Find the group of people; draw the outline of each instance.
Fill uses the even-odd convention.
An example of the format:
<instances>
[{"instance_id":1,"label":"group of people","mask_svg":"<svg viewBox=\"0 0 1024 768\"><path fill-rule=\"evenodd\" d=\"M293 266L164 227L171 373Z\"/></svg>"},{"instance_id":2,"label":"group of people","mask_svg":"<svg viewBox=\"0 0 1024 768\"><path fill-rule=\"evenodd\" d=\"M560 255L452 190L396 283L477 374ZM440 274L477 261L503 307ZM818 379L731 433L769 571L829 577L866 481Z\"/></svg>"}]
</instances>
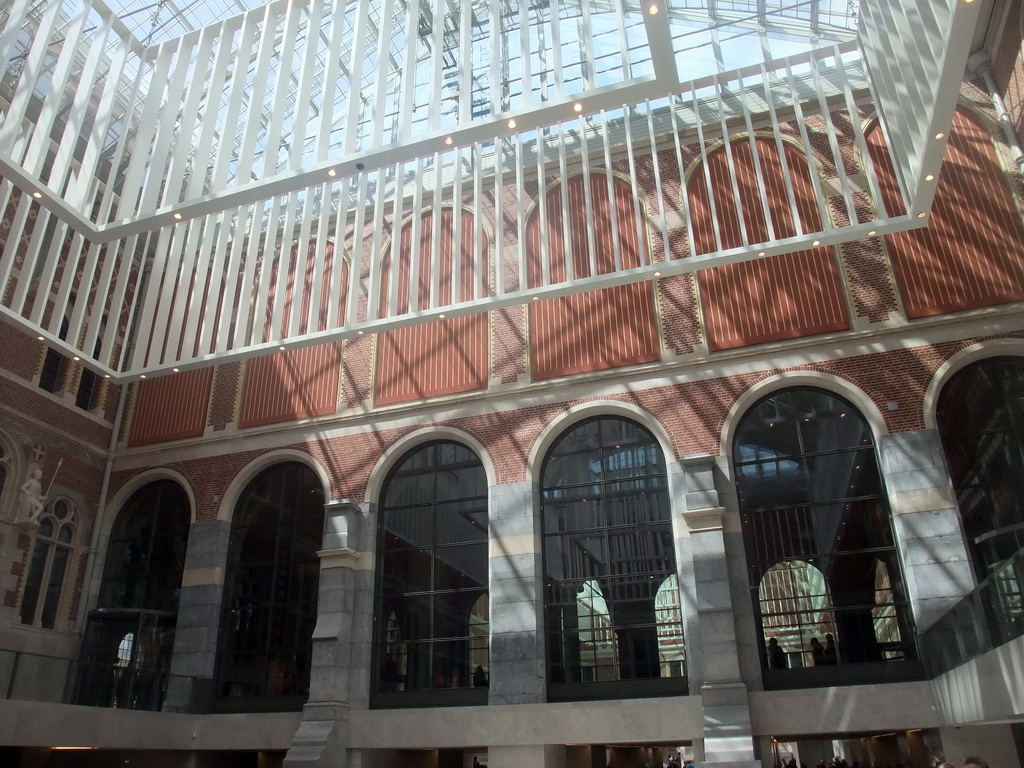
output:
<instances>
[{"instance_id":1,"label":"group of people","mask_svg":"<svg viewBox=\"0 0 1024 768\"><path fill-rule=\"evenodd\" d=\"M855 760L852 764L848 764L845 758L836 756L831 760L820 759L816 764L816 768L862 768L860 761ZM961 768L989 768L988 763L982 758L975 756L967 756ZM798 768L795 757L790 757L789 761L776 760L776 768ZM934 768L958 768L953 763L947 762L934 764ZM903 768L902 763L897 763L896 768ZM799 768L807 768L806 764L800 764ZM890 764L884 768L893 768Z\"/></svg>"},{"instance_id":2,"label":"group of people","mask_svg":"<svg viewBox=\"0 0 1024 768\"><path fill-rule=\"evenodd\" d=\"M835 644L835 639L833 633L826 633L824 644L819 641L817 637L811 637L810 644L813 666L829 666L838 664L838 656ZM770 669L788 669L789 665L787 656L776 638L772 637L768 641L767 647L768 655L768 664Z\"/></svg>"}]
</instances>

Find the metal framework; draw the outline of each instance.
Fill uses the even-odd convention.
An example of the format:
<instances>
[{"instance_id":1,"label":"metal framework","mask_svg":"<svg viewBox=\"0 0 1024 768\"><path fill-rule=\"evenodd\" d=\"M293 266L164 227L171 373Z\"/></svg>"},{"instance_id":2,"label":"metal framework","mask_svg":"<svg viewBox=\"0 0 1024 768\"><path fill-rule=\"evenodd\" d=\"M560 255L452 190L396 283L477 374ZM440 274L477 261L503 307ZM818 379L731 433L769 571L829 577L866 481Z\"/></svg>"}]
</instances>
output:
<instances>
[{"instance_id":1,"label":"metal framework","mask_svg":"<svg viewBox=\"0 0 1024 768\"><path fill-rule=\"evenodd\" d=\"M0 313L101 373L118 380L369 333L449 314L490 309L919 226L928 211L980 3L967 0L749 1L472 0L408 3L403 0L280 0L147 47L99 0L16 0L0 13L0 207L11 215L0 257ZM814 176L824 227L707 254L694 253L683 146L696 144L705 160L711 139L743 132L785 139L785 122L798 127L797 139L809 161L831 153L839 178L827 185ZM539 187L575 172L604 175L610 167L639 186L638 174L653 172L656 200L676 196L678 211L661 210L647 222L655 241L640 266L553 283L545 268L541 286L529 287L523 234ZM475 264L491 279L477 282L473 299L445 306L433 289L428 309L396 314L397 279L382 298L380 284L393 221L447 204L467 207L491 237L476 237ZM905 213L887 214L870 162L855 175L845 171L834 114L848 114L862 158L868 156L857 109L870 102L878 112L904 197ZM439 264L439 225L414 257ZM675 158L673 191L668 193L664 157ZM450 296L462 296L456 263ZM866 194L875 213L866 219L860 200ZM668 247L681 236L688 240L683 254Z\"/></svg>"}]
</instances>

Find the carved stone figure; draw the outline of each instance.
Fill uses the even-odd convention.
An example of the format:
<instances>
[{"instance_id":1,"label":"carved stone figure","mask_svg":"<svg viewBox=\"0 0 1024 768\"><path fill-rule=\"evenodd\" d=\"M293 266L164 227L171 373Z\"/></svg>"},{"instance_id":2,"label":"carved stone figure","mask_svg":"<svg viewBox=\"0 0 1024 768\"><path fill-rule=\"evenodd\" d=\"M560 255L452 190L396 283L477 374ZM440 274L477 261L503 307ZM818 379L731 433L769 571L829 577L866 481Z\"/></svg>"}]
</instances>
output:
<instances>
[{"instance_id":1,"label":"carved stone figure","mask_svg":"<svg viewBox=\"0 0 1024 768\"><path fill-rule=\"evenodd\" d=\"M20 486L19 495L18 512L16 522L21 523L36 523L44 505L44 499L41 484L42 473L38 466L34 466L29 469L28 479Z\"/></svg>"}]
</instances>

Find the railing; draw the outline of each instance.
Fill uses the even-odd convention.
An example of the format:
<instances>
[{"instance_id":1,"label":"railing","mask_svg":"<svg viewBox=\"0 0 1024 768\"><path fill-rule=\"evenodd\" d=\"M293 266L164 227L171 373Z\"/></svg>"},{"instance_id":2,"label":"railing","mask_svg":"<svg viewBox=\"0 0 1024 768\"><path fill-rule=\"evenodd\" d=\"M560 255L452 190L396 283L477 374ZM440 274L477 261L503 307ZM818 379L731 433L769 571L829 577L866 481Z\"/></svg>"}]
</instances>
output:
<instances>
[{"instance_id":1,"label":"railing","mask_svg":"<svg viewBox=\"0 0 1024 768\"><path fill-rule=\"evenodd\" d=\"M927 661L929 678L934 678L1024 634L1024 549L1022 549L965 597L921 635L920 640L924 657Z\"/></svg>"}]
</instances>

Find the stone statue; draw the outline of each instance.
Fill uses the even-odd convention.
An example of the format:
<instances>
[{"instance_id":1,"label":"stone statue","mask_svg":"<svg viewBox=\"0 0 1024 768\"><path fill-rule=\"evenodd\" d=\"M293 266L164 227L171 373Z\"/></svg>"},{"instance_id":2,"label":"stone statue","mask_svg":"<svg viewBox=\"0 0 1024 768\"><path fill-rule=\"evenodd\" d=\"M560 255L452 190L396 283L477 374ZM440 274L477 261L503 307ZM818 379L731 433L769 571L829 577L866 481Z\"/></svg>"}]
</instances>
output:
<instances>
[{"instance_id":1,"label":"stone statue","mask_svg":"<svg viewBox=\"0 0 1024 768\"><path fill-rule=\"evenodd\" d=\"M16 523L36 523L44 505L44 498L41 485L42 472L38 466L34 466L29 469L28 479L20 486L18 509Z\"/></svg>"}]
</instances>

